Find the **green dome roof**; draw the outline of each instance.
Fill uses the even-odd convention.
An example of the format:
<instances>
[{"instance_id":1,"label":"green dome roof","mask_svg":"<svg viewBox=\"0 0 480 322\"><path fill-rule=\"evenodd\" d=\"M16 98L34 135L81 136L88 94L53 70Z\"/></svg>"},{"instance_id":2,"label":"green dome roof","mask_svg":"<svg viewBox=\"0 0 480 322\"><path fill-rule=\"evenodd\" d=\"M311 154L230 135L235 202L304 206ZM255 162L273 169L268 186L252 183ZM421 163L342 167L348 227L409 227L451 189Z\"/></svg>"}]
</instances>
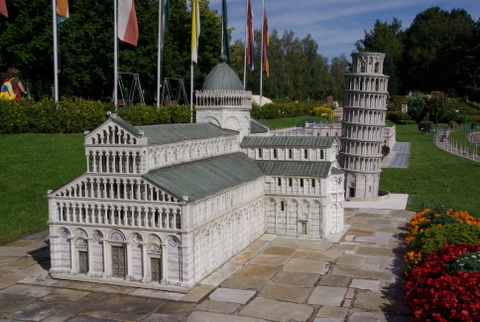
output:
<instances>
[{"instance_id":1,"label":"green dome roof","mask_svg":"<svg viewBox=\"0 0 480 322\"><path fill-rule=\"evenodd\" d=\"M242 91L244 90L242 82L238 76L233 70L226 62L226 56L220 56L220 62L217 66L213 68L204 81L202 89L205 90L233 90Z\"/></svg>"}]
</instances>

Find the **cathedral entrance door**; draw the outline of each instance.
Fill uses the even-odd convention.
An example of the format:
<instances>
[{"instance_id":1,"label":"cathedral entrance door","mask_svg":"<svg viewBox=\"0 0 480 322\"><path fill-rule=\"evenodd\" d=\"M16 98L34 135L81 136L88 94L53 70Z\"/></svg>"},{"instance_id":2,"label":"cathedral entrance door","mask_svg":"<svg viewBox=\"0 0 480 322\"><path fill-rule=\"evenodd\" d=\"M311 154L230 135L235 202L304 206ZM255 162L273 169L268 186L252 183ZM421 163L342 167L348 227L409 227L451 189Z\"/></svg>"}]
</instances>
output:
<instances>
[{"instance_id":1,"label":"cathedral entrance door","mask_svg":"<svg viewBox=\"0 0 480 322\"><path fill-rule=\"evenodd\" d=\"M154 281L159 282L162 280L162 276L161 259L159 258L151 258L151 280Z\"/></svg>"},{"instance_id":2,"label":"cathedral entrance door","mask_svg":"<svg viewBox=\"0 0 480 322\"><path fill-rule=\"evenodd\" d=\"M88 272L88 253L85 251L79 251L79 273L82 274L87 274Z\"/></svg>"},{"instance_id":3,"label":"cathedral entrance door","mask_svg":"<svg viewBox=\"0 0 480 322\"><path fill-rule=\"evenodd\" d=\"M126 275L125 270L126 272L125 266L126 268L125 251L125 247L121 246L113 246L111 247L112 251L112 275L113 277L117 277L124 278Z\"/></svg>"}]
</instances>

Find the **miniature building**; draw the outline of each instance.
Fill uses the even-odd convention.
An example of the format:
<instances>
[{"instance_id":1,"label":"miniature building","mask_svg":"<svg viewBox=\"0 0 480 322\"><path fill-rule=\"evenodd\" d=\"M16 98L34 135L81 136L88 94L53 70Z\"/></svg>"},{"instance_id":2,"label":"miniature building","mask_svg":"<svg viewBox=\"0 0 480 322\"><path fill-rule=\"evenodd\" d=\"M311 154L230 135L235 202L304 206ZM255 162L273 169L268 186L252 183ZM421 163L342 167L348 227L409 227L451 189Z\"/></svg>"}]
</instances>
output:
<instances>
[{"instance_id":1,"label":"miniature building","mask_svg":"<svg viewBox=\"0 0 480 322\"><path fill-rule=\"evenodd\" d=\"M251 94L238 87L239 77L222 61L208 76L202 90L197 93L197 115L200 123L134 126L114 114L97 128L85 135L85 151L87 159L87 172L76 179L48 195L51 250L51 276L58 278L73 279L165 289L179 287L190 288L266 232L286 236L315 239L326 239L329 235L343 231L344 172L337 167L337 140L332 137L269 137L268 128L250 118Z\"/></svg>"},{"instance_id":2,"label":"miniature building","mask_svg":"<svg viewBox=\"0 0 480 322\"><path fill-rule=\"evenodd\" d=\"M378 192L381 168L383 139L385 123L386 107L386 101L388 93L388 76L383 74L383 65L385 54L366 52L352 53L352 73L346 74L346 82L340 156L340 164L345 173L345 187L347 199L364 199L378 197Z\"/></svg>"}]
</instances>

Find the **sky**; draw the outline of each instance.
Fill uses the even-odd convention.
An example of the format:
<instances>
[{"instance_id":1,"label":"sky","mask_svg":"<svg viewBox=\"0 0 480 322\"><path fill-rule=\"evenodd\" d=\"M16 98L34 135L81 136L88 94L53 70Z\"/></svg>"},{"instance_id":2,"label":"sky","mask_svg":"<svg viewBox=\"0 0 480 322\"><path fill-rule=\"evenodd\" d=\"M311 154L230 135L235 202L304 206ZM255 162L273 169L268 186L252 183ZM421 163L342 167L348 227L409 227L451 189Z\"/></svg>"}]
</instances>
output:
<instances>
[{"instance_id":1,"label":"sky","mask_svg":"<svg viewBox=\"0 0 480 322\"><path fill-rule=\"evenodd\" d=\"M355 49L355 41L364 38L365 30L369 31L373 29L374 24L377 19L383 22L391 23L394 17L398 18L402 23L403 31L409 27L417 14L422 12L429 8L436 6L448 11L459 8L464 9L477 21L480 16L480 0L474 0L292 0L264 0L269 24L271 30L276 29L281 37L285 31L293 31L296 37L303 40L309 33L319 46L318 53L330 60L343 54L350 60L350 55ZM232 35L232 43L237 39L245 40L245 22L246 0L227 0L228 18L228 28L234 28ZM260 29L262 22L262 0L251 0L254 14L254 29ZM222 0L210 0L210 9L217 10L221 15Z\"/></svg>"}]
</instances>

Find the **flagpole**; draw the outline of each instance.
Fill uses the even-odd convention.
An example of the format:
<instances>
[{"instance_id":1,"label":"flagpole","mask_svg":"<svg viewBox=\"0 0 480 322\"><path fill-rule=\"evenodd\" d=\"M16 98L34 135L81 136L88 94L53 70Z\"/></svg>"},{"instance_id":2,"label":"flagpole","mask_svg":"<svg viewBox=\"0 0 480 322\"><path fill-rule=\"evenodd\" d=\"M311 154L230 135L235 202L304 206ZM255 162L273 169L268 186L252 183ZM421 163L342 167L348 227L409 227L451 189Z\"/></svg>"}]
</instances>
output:
<instances>
[{"instance_id":1,"label":"flagpole","mask_svg":"<svg viewBox=\"0 0 480 322\"><path fill-rule=\"evenodd\" d=\"M261 44L260 63L260 92L259 103L260 109L262 105L263 87L263 66L264 46L264 39L265 19L265 0L262 0L263 7L262 14L263 15L262 20Z\"/></svg>"},{"instance_id":2,"label":"flagpole","mask_svg":"<svg viewBox=\"0 0 480 322\"><path fill-rule=\"evenodd\" d=\"M57 16L56 12L57 2L56 0L52 0L53 33L53 45L54 67L54 102L57 103L59 99L58 84L58 50L57 29Z\"/></svg>"},{"instance_id":3,"label":"flagpole","mask_svg":"<svg viewBox=\"0 0 480 322\"><path fill-rule=\"evenodd\" d=\"M158 54L157 61L157 108L159 108L161 103L160 95L161 81L161 59L162 43L163 21L163 9L165 4L165 0L159 0L159 17L158 38L158 51L157 56Z\"/></svg>"},{"instance_id":4,"label":"flagpole","mask_svg":"<svg viewBox=\"0 0 480 322\"><path fill-rule=\"evenodd\" d=\"M118 16L117 18L118 12L118 0L114 0L114 91L113 96L115 113L118 109L118 88L117 90L118 84L118 27L117 29L118 21Z\"/></svg>"},{"instance_id":5,"label":"flagpole","mask_svg":"<svg viewBox=\"0 0 480 322\"><path fill-rule=\"evenodd\" d=\"M244 48L245 46L244 55L244 78L243 82L244 86L244 91L246 88L246 81L247 63L247 52L248 34L248 14L249 16L248 9L248 0L245 0L246 6L246 10L245 29L245 37Z\"/></svg>"},{"instance_id":6,"label":"flagpole","mask_svg":"<svg viewBox=\"0 0 480 322\"><path fill-rule=\"evenodd\" d=\"M192 59L191 62L191 71L190 90L190 123L193 123L193 96L194 78L194 63Z\"/></svg>"}]
</instances>

